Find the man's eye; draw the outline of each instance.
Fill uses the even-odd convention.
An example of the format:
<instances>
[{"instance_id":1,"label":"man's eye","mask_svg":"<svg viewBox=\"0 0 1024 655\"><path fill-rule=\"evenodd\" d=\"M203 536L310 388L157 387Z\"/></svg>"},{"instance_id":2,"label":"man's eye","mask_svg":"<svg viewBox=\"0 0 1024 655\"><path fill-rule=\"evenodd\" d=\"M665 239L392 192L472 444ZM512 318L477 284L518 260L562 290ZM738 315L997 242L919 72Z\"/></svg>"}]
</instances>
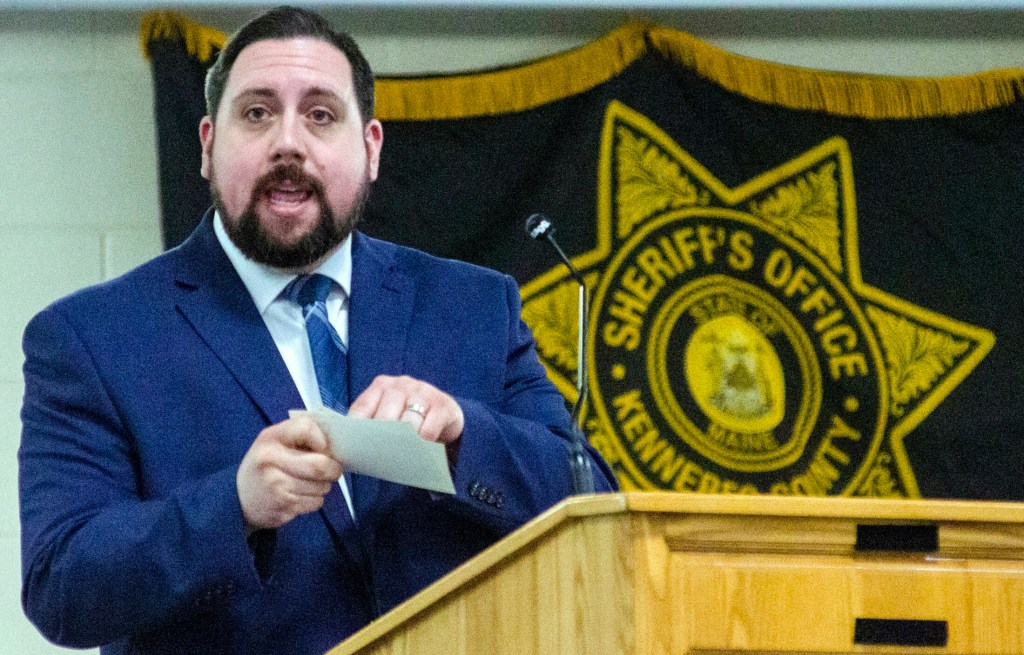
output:
<instances>
[{"instance_id":1,"label":"man's eye","mask_svg":"<svg viewBox=\"0 0 1024 655\"><path fill-rule=\"evenodd\" d=\"M334 117L332 113L323 109L315 109L309 112L310 119L317 125L326 125L334 121Z\"/></svg>"},{"instance_id":2,"label":"man's eye","mask_svg":"<svg viewBox=\"0 0 1024 655\"><path fill-rule=\"evenodd\" d=\"M244 114L245 118L251 122L256 122L264 120L269 115L265 108L261 107L252 107L247 109Z\"/></svg>"}]
</instances>

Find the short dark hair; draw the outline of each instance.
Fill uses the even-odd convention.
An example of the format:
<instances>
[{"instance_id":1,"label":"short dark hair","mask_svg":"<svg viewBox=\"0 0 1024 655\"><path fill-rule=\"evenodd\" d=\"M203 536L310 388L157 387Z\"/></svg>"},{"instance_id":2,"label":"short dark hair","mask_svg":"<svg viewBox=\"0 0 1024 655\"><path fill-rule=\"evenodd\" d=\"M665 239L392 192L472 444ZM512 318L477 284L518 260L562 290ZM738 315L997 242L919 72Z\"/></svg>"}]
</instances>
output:
<instances>
[{"instance_id":1,"label":"short dark hair","mask_svg":"<svg viewBox=\"0 0 1024 655\"><path fill-rule=\"evenodd\" d=\"M374 76L369 64L356 43L349 34L333 30L327 20L315 12L288 6L280 6L264 13L249 21L231 36L207 74L205 85L205 95L207 110L211 120L215 120L231 68L244 48L259 41L267 40L309 37L322 40L334 46L344 54L351 65L354 88L361 116L364 123L372 119L374 114Z\"/></svg>"}]
</instances>

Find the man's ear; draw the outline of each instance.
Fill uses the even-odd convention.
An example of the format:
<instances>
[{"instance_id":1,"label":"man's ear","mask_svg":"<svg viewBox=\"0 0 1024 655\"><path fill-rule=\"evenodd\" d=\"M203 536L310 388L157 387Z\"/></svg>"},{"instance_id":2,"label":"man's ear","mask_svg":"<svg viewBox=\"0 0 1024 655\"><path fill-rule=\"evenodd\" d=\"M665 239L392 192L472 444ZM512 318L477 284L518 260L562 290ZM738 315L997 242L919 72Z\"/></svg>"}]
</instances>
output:
<instances>
[{"instance_id":1,"label":"man's ear","mask_svg":"<svg viewBox=\"0 0 1024 655\"><path fill-rule=\"evenodd\" d=\"M202 151L201 167L200 171L202 176L208 180L210 179L210 171L212 151L214 136L214 126L210 116L204 116L199 125L199 135Z\"/></svg>"},{"instance_id":2,"label":"man's ear","mask_svg":"<svg viewBox=\"0 0 1024 655\"><path fill-rule=\"evenodd\" d=\"M376 119L371 119L364 127L364 139L368 160L370 181L374 181L377 179L380 157L383 141L383 128L381 123Z\"/></svg>"}]
</instances>

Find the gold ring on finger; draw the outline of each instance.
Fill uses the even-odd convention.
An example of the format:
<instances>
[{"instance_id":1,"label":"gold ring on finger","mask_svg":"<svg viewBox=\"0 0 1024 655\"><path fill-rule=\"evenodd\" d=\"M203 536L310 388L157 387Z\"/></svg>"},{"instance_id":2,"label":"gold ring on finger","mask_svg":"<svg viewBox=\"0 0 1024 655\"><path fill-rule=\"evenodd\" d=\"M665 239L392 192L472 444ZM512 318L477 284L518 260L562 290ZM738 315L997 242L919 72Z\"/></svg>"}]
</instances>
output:
<instances>
[{"instance_id":1,"label":"gold ring on finger","mask_svg":"<svg viewBox=\"0 0 1024 655\"><path fill-rule=\"evenodd\" d=\"M407 412L411 412L419 415L421 419L425 419L425 417L427 410L425 406L419 403L411 403L406 405L405 410Z\"/></svg>"}]
</instances>

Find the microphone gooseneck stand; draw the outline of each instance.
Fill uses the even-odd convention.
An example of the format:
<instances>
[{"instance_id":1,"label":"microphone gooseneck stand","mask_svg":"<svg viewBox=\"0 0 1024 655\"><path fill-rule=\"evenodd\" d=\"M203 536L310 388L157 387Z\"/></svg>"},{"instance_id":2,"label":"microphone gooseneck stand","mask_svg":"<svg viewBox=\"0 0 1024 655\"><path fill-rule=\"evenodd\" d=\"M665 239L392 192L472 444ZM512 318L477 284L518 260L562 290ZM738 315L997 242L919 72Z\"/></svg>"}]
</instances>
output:
<instances>
[{"instance_id":1,"label":"microphone gooseneck stand","mask_svg":"<svg viewBox=\"0 0 1024 655\"><path fill-rule=\"evenodd\" d=\"M587 398L588 387L587 380L588 295L585 281L553 237L554 227L550 220L540 214L534 214L527 218L525 226L527 234L534 240L543 240L550 244L578 284L578 328L577 351L577 374L576 378L577 398L571 410L572 436L569 454L569 464L574 494L586 494L595 492L591 460L586 451L587 440L580 421L581 410Z\"/></svg>"}]
</instances>

